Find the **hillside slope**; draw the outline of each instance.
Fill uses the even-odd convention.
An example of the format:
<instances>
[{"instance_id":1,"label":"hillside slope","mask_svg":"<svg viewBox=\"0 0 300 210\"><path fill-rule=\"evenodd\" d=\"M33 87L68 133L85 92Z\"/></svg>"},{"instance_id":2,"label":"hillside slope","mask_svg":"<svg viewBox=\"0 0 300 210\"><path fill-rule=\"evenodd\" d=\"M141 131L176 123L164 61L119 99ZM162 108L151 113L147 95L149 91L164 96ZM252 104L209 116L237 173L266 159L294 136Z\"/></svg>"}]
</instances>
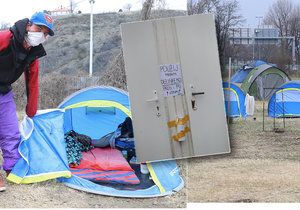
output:
<instances>
[{"instance_id":1,"label":"hillside slope","mask_svg":"<svg viewBox=\"0 0 300 210\"><path fill-rule=\"evenodd\" d=\"M49 40L44 44L47 54L48 55L40 60L40 64L41 74L53 72L62 74L73 75L84 75L88 74L89 66L89 50L90 28L90 18L89 14L79 14L81 15L62 16L54 17L55 25L55 36L49 38ZM122 13L111 13L95 14L93 19L94 25L94 53L93 62L94 72L96 76L100 76L108 67L111 61L120 51L121 47L120 24L139 20L140 12L124 12ZM157 18L186 15L185 11L164 10L162 11L153 11L151 17L152 18Z\"/></svg>"}]
</instances>

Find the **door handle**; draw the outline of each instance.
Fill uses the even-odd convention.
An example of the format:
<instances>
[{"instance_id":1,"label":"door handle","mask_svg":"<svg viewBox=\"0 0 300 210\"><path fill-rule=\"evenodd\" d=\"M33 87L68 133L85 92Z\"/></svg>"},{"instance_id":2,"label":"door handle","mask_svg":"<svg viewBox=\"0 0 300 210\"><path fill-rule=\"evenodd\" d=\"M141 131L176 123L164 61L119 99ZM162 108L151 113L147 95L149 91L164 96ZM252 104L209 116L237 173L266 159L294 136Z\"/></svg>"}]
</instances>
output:
<instances>
[{"instance_id":1,"label":"door handle","mask_svg":"<svg viewBox=\"0 0 300 210\"><path fill-rule=\"evenodd\" d=\"M191 91L191 96L192 94L191 101L192 109L195 110L197 110L197 106L195 96L202 95L206 94L204 93L206 92L193 92L194 88L194 85L190 85Z\"/></svg>"},{"instance_id":2,"label":"door handle","mask_svg":"<svg viewBox=\"0 0 300 210\"><path fill-rule=\"evenodd\" d=\"M158 102L159 100L157 95L157 91L155 90L153 91L154 97L154 98L146 100L146 102Z\"/></svg>"},{"instance_id":3,"label":"door handle","mask_svg":"<svg viewBox=\"0 0 300 210\"><path fill-rule=\"evenodd\" d=\"M156 98L158 97L146 100L146 102L158 102L158 98Z\"/></svg>"},{"instance_id":4,"label":"door handle","mask_svg":"<svg viewBox=\"0 0 300 210\"><path fill-rule=\"evenodd\" d=\"M152 102L156 103L156 113L157 117L160 117L161 116L160 112L160 108L158 104L159 100L157 95L157 91L155 90L153 91L154 97L151 99L146 100L146 102L150 103L154 103Z\"/></svg>"},{"instance_id":5,"label":"door handle","mask_svg":"<svg viewBox=\"0 0 300 210\"><path fill-rule=\"evenodd\" d=\"M192 96L200 95L204 95L206 93L202 92L192 92Z\"/></svg>"},{"instance_id":6,"label":"door handle","mask_svg":"<svg viewBox=\"0 0 300 210\"><path fill-rule=\"evenodd\" d=\"M197 108L195 96L200 95L204 95L204 92L192 92L192 100L191 98L192 108L193 110L197 110Z\"/></svg>"}]
</instances>

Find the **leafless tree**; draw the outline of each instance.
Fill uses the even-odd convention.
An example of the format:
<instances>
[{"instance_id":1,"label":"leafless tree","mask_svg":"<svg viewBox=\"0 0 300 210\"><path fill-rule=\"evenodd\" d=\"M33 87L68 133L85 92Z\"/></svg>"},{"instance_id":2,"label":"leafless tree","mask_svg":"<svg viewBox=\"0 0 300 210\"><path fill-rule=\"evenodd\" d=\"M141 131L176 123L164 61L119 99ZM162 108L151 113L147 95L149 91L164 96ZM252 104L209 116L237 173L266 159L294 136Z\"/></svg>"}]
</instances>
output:
<instances>
[{"instance_id":1,"label":"leafless tree","mask_svg":"<svg viewBox=\"0 0 300 210\"><path fill-rule=\"evenodd\" d=\"M215 4L219 4L219 0L187 0L187 7L188 15L199 14L209 12L213 12L214 6Z\"/></svg>"},{"instance_id":2,"label":"leafless tree","mask_svg":"<svg viewBox=\"0 0 300 210\"><path fill-rule=\"evenodd\" d=\"M153 6L154 0L145 0L143 3L143 4L141 12L141 20L146 20L150 18L150 16L151 10Z\"/></svg>"},{"instance_id":3,"label":"leafless tree","mask_svg":"<svg viewBox=\"0 0 300 210\"><path fill-rule=\"evenodd\" d=\"M293 5L291 1L289 0L277 0L269 9L263 21L265 24L274 26L279 29L280 36L288 36L289 32L290 22L292 17Z\"/></svg>"},{"instance_id":4,"label":"leafless tree","mask_svg":"<svg viewBox=\"0 0 300 210\"><path fill-rule=\"evenodd\" d=\"M74 1L76 0L69 0L69 5L71 14L73 14L74 11L77 6L76 2Z\"/></svg>"},{"instance_id":5,"label":"leafless tree","mask_svg":"<svg viewBox=\"0 0 300 210\"><path fill-rule=\"evenodd\" d=\"M158 9L165 9L167 4L165 0L143 0L142 3L143 4L141 12L141 20L148 20L150 17L151 11L154 7Z\"/></svg>"},{"instance_id":6,"label":"leafless tree","mask_svg":"<svg viewBox=\"0 0 300 210\"><path fill-rule=\"evenodd\" d=\"M166 9L167 5L166 0L156 0L154 3L154 8L161 10Z\"/></svg>"},{"instance_id":7,"label":"leafless tree","mask_svg":"<svg viewBox=\"0 0 300 210\"><path fill-rule=\"evenodd\" d=\"M291 20L291 30L290 32L292 36L295 36L296 44L296 52L298 56L298 59L300 59L300 5L296 5L298 6L295 6Z\"/></svg>"},{"instance_id":8,"label":"leafless tree","mask_svg":"<svg viewBox=\"0 0 300 210\"><path fill-rule=\"evenodd\" d=\"M217 36L219 55L220 59L220 63L222 70L225 70L226 61L231 52L228 51L229 41L229 29L235 27L239 26L243 21L242 15L238 14L239 5L237 0L231 0L227 1L223 0L188 0L187 3L188 14L190 15L194 14L207 13L214 13L215 15L216 32Z\"/></svg>"},{"instance_id":9,"label":"leafless tree","mask_svg":"<svg viewBox=\"0 0 300 210\"><path fill-rule=\"evenodd\" d=\"M292 1L288 0L277 0L269 9L263 21L267 25L271 25L276 28L277 28L279 32L279 36L283 37L290 36L294 36L296 43L296 53L299 59L300 57L299 47L300 41L300 5L295 5ZM291 63L291 40L281 40L281 55L277 57L279 57L281 61L281 65Z\"/></svg>"},{"instance_id":10,"label":"leafless tree","mask_svg":"<svg viewBox=\"0 0 300 210\"><path fill-rule=\"evenodd\" d=\"M130 11L132 7L132 4L128 3L124 5L123 8L125 11Z\"/></svg>"},{"instance_id":11,"label":"leafless tree","mask_svg":"<svg viewBox=\"0 0 300 210\"><path fill-rule=\"evenodd\" d=\"M111 63L109 68L102 77L100 83L104 85L109 85L121 88L126 90L126 84L125 67L123 55L123 51L121 50L120 52ZM151 11L154 5L154 1L162 1L164 0L143 0L142 2L143 4L140 19L143 20L148 20L150 17Z\"/></svg>"},{"instance_id":12,"label":"leafless tree","mask_svg":"<svg viewBox=\"0 0 300 210\"><path fill-rule=\"evenodd\" d=\"M1 22L0 26L0 30L4 30L9 28L10 26L10 24L9 23Z\"/></svg>"}]
</instances>

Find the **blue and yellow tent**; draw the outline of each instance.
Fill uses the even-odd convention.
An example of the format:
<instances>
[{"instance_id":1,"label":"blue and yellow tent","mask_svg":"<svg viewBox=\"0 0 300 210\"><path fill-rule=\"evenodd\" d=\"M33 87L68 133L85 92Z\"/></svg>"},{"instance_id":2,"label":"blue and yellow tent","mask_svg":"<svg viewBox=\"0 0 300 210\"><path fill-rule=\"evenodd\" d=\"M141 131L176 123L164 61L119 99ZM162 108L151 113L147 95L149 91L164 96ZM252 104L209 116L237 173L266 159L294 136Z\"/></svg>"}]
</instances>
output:
<instances>
[{"instance_id":1,"label":"blue and yellow tent","mask_svg":"<svg viewBox=\"0 0 300 210\"><path fill-rule=\"evenodd\" d=\"M300 81L289 81L284 84L278 88L276 90L271 97L268 104L268 116L271 117L275 118L282 117L300 117Z\"/></svg>"},{"instance_id":2,"label":"blue and yellow tent","mask_svg":"<svg viewBox=\"0 0 300 210\"><path fill-rule=\"evenodd\" d=\"M226 115L230 117L245 117L247 116L246 112L245 103L245 93L236 85L232 83L230 83L230 88L228 82L223 82L223 86L224 96ZM230 100L230 111L228 108L229 102Z\"/></svg>"},{"instance_id":3,"label":"blue and yellow tent","mask_svg":"<svg viewBox=\"0 0 300 210\"><path fill-rule=\"evenodd\" d=\"M250 65L245 64L242 68L238 69L233 76L232 75L231 81L235 83L243 83L243 82L250 72L255 68L261 65L266 64L268 64L264 61L260 60L255 60L257 61L253 61Z\"/></svg>"},{"instance_id":4,"label":"blue and yellow tent","mask_svg":"<svg viewBox=\"0 0 300 210\"><path fill-rule=\"evenodd\" d=\"M129 186L95 183L73 174L69 167L66 152L66 145L63 134L72 129L79 133L85 134L95 138L99 138L104 135L115 130L118 125L124 121L125 117L131 116L128 94L120 89L109 87L92 87L76 92L61 103L57 109L43 110L38 112L32 119L25 117L20 127L22 139L19 148L21 157L14 167L8 178L9 181L20 184L26 184L44 181L57 178L57 180L72 188L92 193L104 195L123 197L153 197L169 195L183 188L184 184L183 180L180 175L178 167L175 161L148 162L147 165L150 174L147 180L147 185Z\"/></svg>"}]
</instances>

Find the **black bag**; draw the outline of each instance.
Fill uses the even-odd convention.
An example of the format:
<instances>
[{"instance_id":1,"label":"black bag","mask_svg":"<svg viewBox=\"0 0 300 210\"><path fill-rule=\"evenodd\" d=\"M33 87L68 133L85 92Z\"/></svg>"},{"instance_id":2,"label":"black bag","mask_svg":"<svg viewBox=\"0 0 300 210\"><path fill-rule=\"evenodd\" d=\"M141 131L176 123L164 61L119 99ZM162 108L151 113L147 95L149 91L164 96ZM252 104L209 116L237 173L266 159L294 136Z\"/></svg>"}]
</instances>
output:
<instances>
[{"instance_id":1,"label":"black bag","mask_svg":"<svg viewBox=\"0 0 300 210\"><path fill-rule=\"evenodd\" d=\"M121 136L120 134L119 138L132 138L134 137L133 130L132 121L130 117L126 117L126 118L123 123L122 123L117 127L120 128L121 128Z\"/></svg>"}]
</instances>

